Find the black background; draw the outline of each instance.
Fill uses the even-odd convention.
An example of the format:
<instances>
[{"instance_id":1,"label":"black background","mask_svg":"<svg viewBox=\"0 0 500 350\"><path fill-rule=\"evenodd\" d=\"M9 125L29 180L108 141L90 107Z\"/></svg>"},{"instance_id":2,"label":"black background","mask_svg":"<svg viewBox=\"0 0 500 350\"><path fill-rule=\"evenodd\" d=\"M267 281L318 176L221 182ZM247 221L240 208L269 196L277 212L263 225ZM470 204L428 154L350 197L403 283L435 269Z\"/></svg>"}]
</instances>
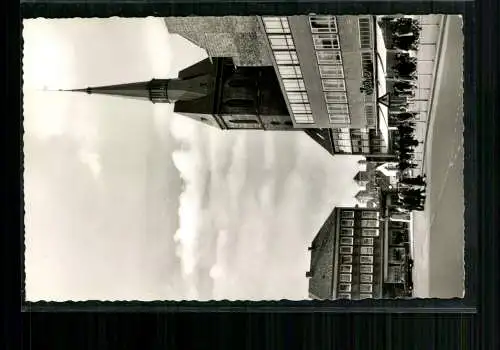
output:
<instances>
[{"instance_id":1,"label":"black background","mask_svg":"<svg viewBox=\"0 0 500 350\"><path fill-rule=\"evenodd\" d=\"M66 3L33 1L19 5L19 1L2 1L2 38L7 42L1 56L4 60L2 75L2 98L4 102L0 140L2 184L0 195L2 205L0 224L2 228L2 289L4 293L2 312L2 349L167 349L275 349L296 347L310 349L498 349L498 286L499 254L496 224L498 215L496 176L499 160L496 142L498 131L498 79L500 30L498 23L499 8L496 0L478 1L474 3L370 2L349 3L319 2L300 3L291 1L285 3L175 2L158 1L126 3L100 1L96 3L70 1ZM23 238L22 152L21 55L21 18L101 17L118 16L136 17L177 15L276 14L290 14L311 12L339 14L436 13L464 13L466 42L465 53L465 160L467 301L421 300L402 305L379 302L360 305L356 310L363 313L347 313L348 308L334 308L331 304L320 307L316 303L296 304L295 314L283 304L239 304L238 313L228 313L232 305L223 302L210 305L188 304L179 313L165 312L175 310L174 304L156 304L152 309L137 303L133 313L114 305L97 303L66 305L65 312L55 312L64 305L22 305L23 290L22 261L24 247ZM389 313L368 313L370 306L392 307ZM426 306L427 314L415 313L419 309L400 309L396 306ZM477 306L477 313L459 313L462 307ZM444 313L446 307L454 307Z\"/></svg>"}]
</instances>

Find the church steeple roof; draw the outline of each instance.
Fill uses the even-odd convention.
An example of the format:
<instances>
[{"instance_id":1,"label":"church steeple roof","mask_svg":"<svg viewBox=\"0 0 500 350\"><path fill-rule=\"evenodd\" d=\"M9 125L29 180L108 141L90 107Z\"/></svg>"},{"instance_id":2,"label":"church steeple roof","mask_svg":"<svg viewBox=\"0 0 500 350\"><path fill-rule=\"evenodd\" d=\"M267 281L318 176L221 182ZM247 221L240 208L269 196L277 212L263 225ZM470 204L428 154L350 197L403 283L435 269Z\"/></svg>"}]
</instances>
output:
<instances>
[{"instance_id":1,"label":"church steeple roof","mask_svg":"<svg viewBox=\"0 0 500 350\"><path fill-rule=\"evenodd\" d=\"M91 87L81 89L65 90L68 91L85 92L89 94L100 94L125 97L150 101L154 103L173 103L177 101L190 101L205 97L212 93L215 86L214 77L208 74L181 79L180 78L170 79L154 79L144 82L137 82L107 86Z\"/></svg>"},{"instance_id":2,"label":"church steeple roof","mask_svg":"<svg viewBox=\"0 0 500 350\"><path fill-rule=\"evenodd\" d=\"M89 87L81 89L77 89L65 90L63 91L84 92L91 94L99 94L119 96L126 97L143 100L151 100L150 88L151 82L136 82L130 83L113 85L105 86L93 87Z\"/></svg>"}]
</instances>

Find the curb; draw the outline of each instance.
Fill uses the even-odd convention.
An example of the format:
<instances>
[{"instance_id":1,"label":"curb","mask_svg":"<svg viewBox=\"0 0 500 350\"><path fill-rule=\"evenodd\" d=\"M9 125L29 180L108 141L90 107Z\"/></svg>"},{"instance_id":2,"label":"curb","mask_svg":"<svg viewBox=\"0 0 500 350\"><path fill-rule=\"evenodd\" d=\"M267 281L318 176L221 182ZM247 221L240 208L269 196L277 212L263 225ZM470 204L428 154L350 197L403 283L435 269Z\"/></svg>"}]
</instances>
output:
<instances>
[{"instance_id":1,"label":"curb","mask_svg":"<svg viewBox=\"0 0 500 350\"><path fill-rule=\"evenodd\" d=\"M435 90L437 75L441 62L442 46L444 35L447 28L448 16L443 14L440 24L440 33L436 45L436 53L435 58L436 62L434 66L433 73L433 82L430 95L428 111L426 123L426 127L424 140L424 144L422 152L422 164L420 169L422 174L424 174L427 146L428 142L429 128L430 127L433 114L432 111L435 98Z\"/></svg>"}]
</instances>

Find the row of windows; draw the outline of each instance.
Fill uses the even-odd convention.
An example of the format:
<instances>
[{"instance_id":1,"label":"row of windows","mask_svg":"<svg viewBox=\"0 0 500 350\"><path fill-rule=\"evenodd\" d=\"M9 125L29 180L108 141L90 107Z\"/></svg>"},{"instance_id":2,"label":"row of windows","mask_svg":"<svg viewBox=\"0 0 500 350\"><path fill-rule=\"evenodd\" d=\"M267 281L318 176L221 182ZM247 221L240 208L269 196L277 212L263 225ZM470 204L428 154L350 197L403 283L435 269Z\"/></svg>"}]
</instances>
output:
<instances>
[{"instance_id":1,"label":"row of windows","mask_svg":"<svg viewBox=\"0 0 500 350\"><path fill-rule=\"evenodd\" d=\"M344 78L343 66L340 64L336 64L338 65L319 65L319 69L321 78Z\"/></svg>"},{"instance_id":2,"label":"row of windows","mask_svg":"<svg viewBox=\"0 0 500 350\"><path fill-rule=\"evenodd\" d=\"M273 53L277 64L280 65L299 64L298 56L297 55L296 51L274 51Z\"/></svg>"},{"instance_id":3,"label":"row of windows","mask_svg":"<svg viewBox=\"0 0 500 350\"><path fill-rule=\"evenodd\" d=\"M369 104L365 104L365 115L368 127L369 126L375 126L376 124L376 119L374 106Z\"/></svg>"},{"instance_id":4,"label":"row of windows","mask_svg":"<svg viewBox=\"0 0 500 350\"><path fill-rule=\"evenodd\" d=\"M339 38L337 34L337 28L336 21L334 16L314 16L310 18L313 42L316 52L316 56L322 82L329 118L329 122L333 124L347 124L350 122L348 105L347 104L347 98L342 61ZM317 30L313 28L322 28Z\"/></svg>"},{"instance_id":5,"label":"row of windows","mask_svg":"<svg viewBox=\"0 0 500 350\"><path fill-rule=\"evenodd\" d=\"M373 255L360 255L359 257L360 259L359 260L360 264L373 264L374 259ZM351 255L340 255L340 263L343 264L352 264L353 262L353 256Z\"/></svg>"},{"instance_id":6,"label":"row of windows","mask_svg":"<svg viewBox=\"0 0 500 350\"><path fill-rule=\"evenodd\" d=\"M379 235L379 229L362 228L361 232L361 236L366 237L378 237ZM354 236L354 229L352 228L341 228L340 233L343 236ZM378 221L374 221L377 222L378 224Z\"/></svg>"},{"instance_id":7,"label":"row of windows","mask_svg":"<svg viewBox=\"0 0 500 350\"><path fill-rule=\"evenodd\" d=\"M371 40L372 42L371 35L372 31L370 26L370 22L369 18L361 18L359 19L358 20L359 27L360 47L363 49L367 49L371 48L372 45Z\"/></svg>"},{"instance_id":8,"label":"row of windows","mask_svg":"<svg viewBox=\"0 0 500 350\"><path fill-rule=\"evenodd\" d=\"M335 124L345 124L349 123L349 115L347 114L335 114L329 113L329 119L330 123Z\"/></svg>"},{"instance_id":9,"label":"row of windows","mask_svg":"<svg viewBox=\"0 0 500 350\"><path fill-rule=\"evenodd\" d=\"M360 249L360 254L365 255L373 255L374 251L374 248L370 246L361 246ZM351 245L343 245L345 246L340 246L340 254L353 254L354 247Z\"/></svg>"},{"instance_id":10,"label":"row of windows","mask_svg":"<svg viewBox=\"0 0 500 350\"><path fill-rule=\"evenodd\" d=\"M343 79L332 79L326 78L328 79L322 79L322 84L324 92L325 91L333 91L331 92L338 91L346 91L345 82ZM345 101L347 101L347 97L345 95Z\"/></svg>"},{"instance_id":11,"label":"row of windows","mask_svg":"<svg viewBox=\"0 0 500 350\"><path fill-rule=\"evenodd\" d=\"M335 16L325 15L314 15L309 17L309 21L312 33L337 33L337 25Z\"/></svg>"},{"instance_id":12,"label":"row of windows","mask_svg":"<svg viewBox=\"0 0 500 350\"><path fill-rule=\"evenodd\" d=\"M372 293L373 289L373 285L368 283L362 283L359 285L359 289L361 293ZM340 283L338 288L340 292L351 292L352 288L351 284L349 283Z\"/></svg>"},{"instance_id":13,"label":"row of windows","mask_svg":"<svg viewBox=\"0 0 500 350\"><path fill-rule=\"evenodd\" d=\"M337 33L337 25L335 16L323 15L315 15L309 17L310 28L312 33ZM264 26L267 33L290 33L290 29L288 19L285 17L269 17L265 16L267 17L263 17Z\"/></svg>"},{"instance_id":14,"label":"row of windows","mask_svg":"<svg viewBox=\"0 0 500 350\"><path fill-rule=\"evenodd\" d=\"M310 124L314 123L314 119L312 113L298 113L293 116L297 124Z\"/></svg>"},{"instance_id":15,"label":"row of windows","mask_svg":"<svg viewBox=\"0 0 500 350\"><path fill-rule=\"evenodd\" d=\"M377 220L361 220L361 227L379 227L379 221ZM341 224L342 227L353 227L354 225L354 220L347 219L343 219L340 224Z\"/></svg>"},{"instance_id":16,"label":"row of windows","mask_svg":"<svg viewBox=\"0 0 500 350\"><path fill-rule=\"evenodd\" d=\"M289 23L286 17L263 17L264 26L265 26L266 33L288 33L290 32Z\"/></svg>"},{"instance_id":17,"label":"row of windows","mask_svg":"<svg viewBox=\"0 0 500 350\"><path fill-rule=\"evenodd\" d=\"M380 214L376 211L369 211L363 210L365 211L361 211L361 218L366 219L378 219L379 215ZM355 212L351 210L343 210L341 213L341 218L354 218L354 214Z\"/></svg>"},{"instance_id":18,"label":"row of windows","mask_svg":"<svg viewBox=\"0 0 500 350\"><path fill-rule=\"evenodd\" d=\"M352 237L341 237L340 240L340 244L343 245L353 245L354 243L354 238ZM362 238L359 243L362 245L374 246L374 239L370 237L368 238Z\"/></svg>"},{"instance_id":19,"label":"row of windows","mask_svg":"<svg viewBox=\"0 0 500 350\"><path fill-rule=\"evenodd\" d=\"M339 275L339 281L342 283L351 283L352 281L352 274L348 273L343 273ZM373 275L371 274L360 274L360 282L363 283L373 283Z\"/></svg>"},{"instance_id":20,"label":"row of windows","mask_svg":"<svg viewBox=\"0 0 500 350\"><path fill-rule=\"evenodd\" d=\"M339 50L333 50L331 51L316 51L317 60L319 65L341 65L342 63L342 58L341 51Z\"/></svg>"},{"instance_id":21,"label":"row of windows","mask_svg":"<svg viewBox=\"0 0 500 350\"><path fill-rule=\"evenodd\" d=\"M373 272L373 265L359 265L359 272L362 274L372 274ZM341 264L340 267L340 273L352 273L353 267L351 264Z\"/></svg>"},{"instance_id":22,"label":"row of windows","mask_svg":"<svg viewBox=\"0 0 500 350\"><path fill-rule=\"evenodd\" d=\"M337 295L337 299L351 299L351 294L349 293L338 293ZM368 299L372 298L372 294L370 293L361 293L360 295L360 299Z\"/></svg>"},{"instance_id":23,"label":"row of windows","mask_svg":"<svg viewBox=\"0 0 500 350\"><path fill-rule=\"evenodd\" d=\"M306 91L304 82L302 79L302 72L299 64L299 60L295 48L292 35L286 33L290 33L289 23L286 17L264 17L263 19L266 32L271 34L268 37L276 62L278 66L278 70L283 82L287 97L291 107L293 117L296 123L301 124L314 123L314 120ZM275 50L283 50L281 51L273 51Z\"/></svg>"},{"instance_id":24,"label":"row of windows","mask_svg":"<svg viewBox=\"0 0 500 350\"><path fill-rule=\"evenodd\" d=\"M297 79L302 78L302 72L299 65L278 65L278 68L280 76L284 79Z\"/></svg>"},{"instance_id":25,"label":"row of windows","mask_svg":"<svg viewBox=\"0 0 500 350\"><path fill-rule=\"evenodd\" d=\"M303 80L301 79L283 79L283 83L286 91L305 91L305 85Z\"/></svg>"},{"instance_id":26,"label":"row of windows","mask_svg":"<svg viewBox=\"0 0 500 350\"><path fill-rule=\"evenodd\" d=\"M272 50L295 50L295 47L293 39L291 35L290 34L278 35L270 34L272 35L268 35L268 38L270 42Z\"/></svg>"}]
</instances>

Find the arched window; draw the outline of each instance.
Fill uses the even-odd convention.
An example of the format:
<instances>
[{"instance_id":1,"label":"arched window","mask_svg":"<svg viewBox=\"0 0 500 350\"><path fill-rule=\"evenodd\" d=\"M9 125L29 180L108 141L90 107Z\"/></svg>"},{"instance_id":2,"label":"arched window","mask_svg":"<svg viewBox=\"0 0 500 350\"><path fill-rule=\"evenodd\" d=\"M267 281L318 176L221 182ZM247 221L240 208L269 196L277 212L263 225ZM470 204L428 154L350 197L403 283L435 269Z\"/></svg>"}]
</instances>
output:
<instances>
[{"instance_id":1,"label":"arched window","mask_svg":"<svg viewBox=\"0 0 500 350\"><path fill-rule=\"evenodd\" d=\"M246 99L232 99L226 102L226 104L227 106L232 107L251 107L255 104L254 103L252 100Z\"/></svg>"},{"instance_id":2,"label":"arched window","mask_svg":"<svg viewBox=\"0 0 500 350\"><path fill-rule=\"evenodd\" d=\"M250 79L246 78L236 78L238 79L233 79L228 82L228 85L231 87L243 87L252 85L252 81Z\"/></svg>"},{"instance_id":3,"label":"arched window","mask_svg":"<svg viewBox=\"0 0 500 350\"><path fill-rule=\"evenodd\" d=\"M231 123L240 124L257 124L258 122L259 121L248 119L234 119L230 120Z\"/></svg>"}]
</instances>

